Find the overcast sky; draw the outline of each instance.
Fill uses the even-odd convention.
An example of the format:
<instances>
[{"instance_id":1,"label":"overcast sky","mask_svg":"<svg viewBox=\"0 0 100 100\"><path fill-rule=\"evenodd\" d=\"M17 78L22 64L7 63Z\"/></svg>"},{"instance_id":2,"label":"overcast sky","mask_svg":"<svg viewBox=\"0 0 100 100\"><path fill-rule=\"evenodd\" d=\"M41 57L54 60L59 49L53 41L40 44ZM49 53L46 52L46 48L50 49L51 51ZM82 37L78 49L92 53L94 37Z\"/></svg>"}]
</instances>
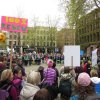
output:
<instances>
[{"instance_id":1,"label":"overcast sky","mask_svg":"<svg viewBox=\"0 0 100 100\"><path fill-rule=\"evenodd\" d=\"M60 11L58 4L59 6L59 0L0 0L0 17L3 16L19 17L19 16L23 18L28 18L29 25L29 27L31 23L30 23L33 17L37 17L40 23L44 24L46 19L47 19L48 15L52 21L54 19L59 19L59 24L58 26L62 27L65 21L64 20L64 13Z\"/></svg>"}]
</instances>

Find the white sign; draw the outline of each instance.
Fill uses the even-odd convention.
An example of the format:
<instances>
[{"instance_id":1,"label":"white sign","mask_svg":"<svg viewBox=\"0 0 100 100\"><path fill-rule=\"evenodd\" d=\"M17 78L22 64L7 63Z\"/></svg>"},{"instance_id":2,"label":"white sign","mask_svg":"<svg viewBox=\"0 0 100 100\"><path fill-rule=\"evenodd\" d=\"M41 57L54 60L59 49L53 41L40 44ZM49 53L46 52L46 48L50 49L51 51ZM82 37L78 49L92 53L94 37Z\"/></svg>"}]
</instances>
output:
<instances>
[{"instance_id":1,"label":"white sign","mask_svg":"<svg viewBox=\"0 0 100 100\"><path fill-rule=\"evenodd\" d=\"M96 48L93 52L92 50L92 67L96 65L97 63L97 50Z\"/></svg>"},{"instance_id":2,"label":"white sign","mask_svg":"<svg viewBox=\"0 0 100 100\"><path fill-rule=\"evenodd\" d=\"M71 66L72 67L76 66L80 66L80 46L64 46L64 66Z\"/></svg>"}]
</instances>

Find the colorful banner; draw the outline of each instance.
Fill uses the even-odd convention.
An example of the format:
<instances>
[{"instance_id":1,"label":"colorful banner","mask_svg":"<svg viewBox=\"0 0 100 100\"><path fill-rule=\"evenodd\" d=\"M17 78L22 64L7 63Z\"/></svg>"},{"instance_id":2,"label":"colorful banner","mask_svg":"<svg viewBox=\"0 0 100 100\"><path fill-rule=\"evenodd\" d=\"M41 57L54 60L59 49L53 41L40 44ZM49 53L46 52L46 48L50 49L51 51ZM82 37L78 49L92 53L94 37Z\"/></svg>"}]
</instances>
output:
<instances>
[{"instance_id":1,"label":"colorful banner","mask_svg":"<svg viewBox=\"0 0 100 100\"><path fill-rule=\"evenodd\" d=\"M3 30L11 32L27 32L28 19L22 18L18 18L12 17L2 16L1 21L1 30Z\"/></svg>"}]
</instances>

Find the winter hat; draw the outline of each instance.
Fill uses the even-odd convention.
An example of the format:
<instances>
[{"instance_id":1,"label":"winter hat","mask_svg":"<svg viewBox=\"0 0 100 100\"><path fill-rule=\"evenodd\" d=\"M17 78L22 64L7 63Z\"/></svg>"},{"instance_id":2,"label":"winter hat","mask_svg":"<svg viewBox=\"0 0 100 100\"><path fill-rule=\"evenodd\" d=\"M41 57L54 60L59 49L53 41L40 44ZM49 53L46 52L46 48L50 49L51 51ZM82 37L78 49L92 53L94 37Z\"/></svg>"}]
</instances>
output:
<instances>
[{"instance_id":1,"label":"winter hat","mask_svg":"<svg viewBox=\"0 0 100 100\"><path fill-rule=\"evenodd\" d=\"M48 59L47 63L48 67L52 67L53 65L53 61L50 59Z\"/></svg>"},{"instance_id":2,"label":"winter hat","mask_svg":"<svg viewBox=\"0 0 100 100\"><path fill-rule=\"evenodd\" d=\"M78 77L78 84L82 86L86 86L90 85L91 81L90 77L87 73L83 72L84 73L80 73Z\"/></svg>"}]
</instances>

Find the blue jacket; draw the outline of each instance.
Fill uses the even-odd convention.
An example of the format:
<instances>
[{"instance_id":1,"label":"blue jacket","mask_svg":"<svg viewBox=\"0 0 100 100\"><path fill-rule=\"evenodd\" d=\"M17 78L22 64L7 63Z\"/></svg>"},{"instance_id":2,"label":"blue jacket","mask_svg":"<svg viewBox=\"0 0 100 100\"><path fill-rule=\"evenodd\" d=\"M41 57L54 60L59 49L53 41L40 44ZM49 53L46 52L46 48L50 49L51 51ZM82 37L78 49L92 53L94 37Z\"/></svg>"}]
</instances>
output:
<instances>
[{"instance_id":1,"label":"blue jacket","mask_svg":"<svg viewBox=\"0 0 100 100\"><path fill-rule=\"evenodd\" d=\"M72 96L71 95L70 100L78 100L78 96L76 95Z\"/></svg>"}]
</instances>

